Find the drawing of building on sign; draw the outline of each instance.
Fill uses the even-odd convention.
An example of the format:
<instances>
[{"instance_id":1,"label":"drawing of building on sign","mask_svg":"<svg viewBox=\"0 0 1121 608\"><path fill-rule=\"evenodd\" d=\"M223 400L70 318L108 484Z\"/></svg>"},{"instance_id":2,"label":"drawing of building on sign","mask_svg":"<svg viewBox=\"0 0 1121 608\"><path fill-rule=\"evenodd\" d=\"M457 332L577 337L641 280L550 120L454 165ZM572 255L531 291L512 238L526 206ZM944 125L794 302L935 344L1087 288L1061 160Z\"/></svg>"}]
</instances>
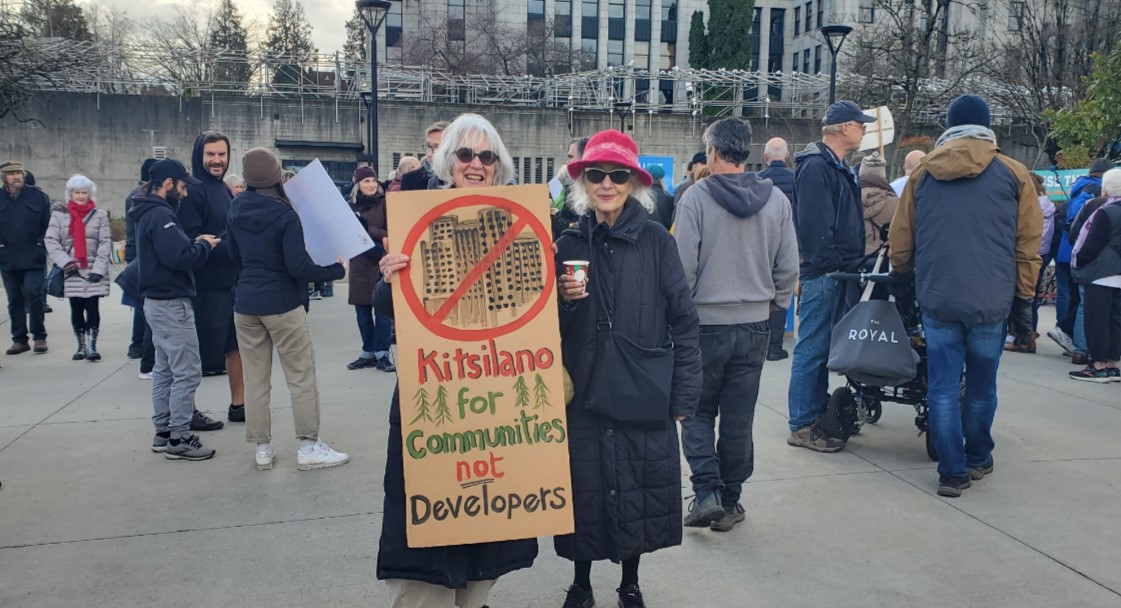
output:
<instances>
[{"instance_id":1,"label":"drawing of building on sign","mask_svg":"<svg viewBox=\"0 0 1121 608\"><path fill-rule=\"evenodd\" d=\"M512 223L510 214L505 210L489 207L478 211L476 217L465 220L455 215L442 216L430 223L427 240L422 240L419 246L424 277L424 305L427 312L433 314L442 309L470 273L510 230ZM544 260L540 242L528 227L497 258L454 304L445 322L457 327L494 327L515 320L525 306L531 304L544 288Z\"/></svg>"}]
</instances>

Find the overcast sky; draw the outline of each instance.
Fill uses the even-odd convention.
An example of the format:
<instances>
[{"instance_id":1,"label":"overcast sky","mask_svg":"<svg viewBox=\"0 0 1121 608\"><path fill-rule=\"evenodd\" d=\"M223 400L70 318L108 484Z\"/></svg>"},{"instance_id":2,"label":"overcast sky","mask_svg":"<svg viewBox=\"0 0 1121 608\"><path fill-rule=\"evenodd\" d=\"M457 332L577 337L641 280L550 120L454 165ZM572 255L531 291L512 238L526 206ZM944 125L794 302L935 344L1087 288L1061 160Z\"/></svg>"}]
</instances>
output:
<instances>
[{"instance_id":1,"label":"overcast sky","mask_svg":"<svg viewBox=\"0 0 1121 608\"><path fill-rule=\"evenodd\" d=\"M321 53L332 53L341 49L345 40L345 23L353 13L354 5L353 0L300 0L313 30L313 41ZM190 4L193 0L97 0L103 3L123 9L133 20L165 16L169 14L166 8L175 4ZM235 0L244 18L257 21L263 26L267 25L273 0ZM206 0L194 0L204 7L211 3Z\"/></svg>"}]
</instances>

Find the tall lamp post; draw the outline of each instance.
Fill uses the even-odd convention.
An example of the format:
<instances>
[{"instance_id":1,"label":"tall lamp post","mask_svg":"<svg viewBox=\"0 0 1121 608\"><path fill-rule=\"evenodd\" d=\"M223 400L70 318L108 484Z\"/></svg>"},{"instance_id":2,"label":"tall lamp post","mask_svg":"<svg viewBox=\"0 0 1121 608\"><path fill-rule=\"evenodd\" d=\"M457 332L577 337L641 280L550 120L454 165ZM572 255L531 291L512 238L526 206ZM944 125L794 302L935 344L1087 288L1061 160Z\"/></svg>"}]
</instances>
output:
<instances>
[{"instance_id":1,"label":"tall lamp post","mask_svg":"<svg viewBox=\"0 0 1121 608\"><path fill-rule=\"evenodd\" d=\"M853 30L851 26L835 24L821 26L818 31L824 36L831 53L831 71L829 95L829 103L834 104L836 96L837 56L846 38Z\"/></svg>"},{"instance_id":2,"label":"tall lamp post","mask_svg":"<svg viewBox=\"0 0 1121 608\"><path fill-rule=\"evenodd\" d=\"M378 168L379 153L378 144L377 61L377 35L391 7L391 3L386 0L356 0L355 4L366 25L371 37L370 48L370 77L371 85L367 119L369 144L368 143L369 163L379 175Z\"/></svg>"}]
</instances>

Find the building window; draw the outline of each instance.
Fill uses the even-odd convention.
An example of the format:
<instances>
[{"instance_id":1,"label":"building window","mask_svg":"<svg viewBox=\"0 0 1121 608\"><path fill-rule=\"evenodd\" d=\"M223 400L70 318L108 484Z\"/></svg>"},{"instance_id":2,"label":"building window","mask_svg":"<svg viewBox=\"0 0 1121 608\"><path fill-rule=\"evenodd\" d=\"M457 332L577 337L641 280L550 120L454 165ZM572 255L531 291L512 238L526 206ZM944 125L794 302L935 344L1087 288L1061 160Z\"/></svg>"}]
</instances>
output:
<instances>
[{"instance_id":1,"label":"building window","mask_svg":"<svg viewBox=\"0 0 1121 608\"><path fill-rule=\"evenodd\" d=\"M465 41L465 0L448 0L448 20L447 37L449 41Z\"/></svg>"},{"instance_id":2,"label":"building window","mask_svg":"<svg viewBox=\"0 0 1121 608\"><path fill-rule=\"evenodd\" d=\"M801 7L794 7L794 36L796 37L801 34L801 11Z\"/></svg>"},{"instance_id":3,"label":"building window","mask_svg":"<svg viewBox=\"0 0 1121 608\"><path fill-rule=\"evenodd\" d=\"M582 39L598 39L599 30L598 17L598 0L582 0L582 13L581 17L582 25Z\"/></svg>"},{"instance_id":4,"label":"building window","mask_svg":"<svg viewBox=\"0 0 1121 608\"><path fill-rule=\"evenodd\" d=\"M386 20L386 46L392 48L402 48L402 2L393 2L387 15Z\"/></svg>"},{"instance_id":5,"label":"building window","mask_svg":"<svg viewBox=\"0 0 1121 608\"><path fill-rule=\"evenodd\" d=\"M751 69L758 72L760 65L759 59L761 52L761 30L762 8L754 8L752 29L749 35L751 37L750 44L752 50Z\"/></svg>"},{"instance_id":6,"label":"building window","mask_svg":"<svg viewBox=\"0 0 1121 608\"><path fill-rule=\"evenodd\" d=\"M651 33L651 24L652 0L636 0L635 5L635 30L634 39L637 41L649 41Z\"/></svg>"},{"instance_id":7,"label":"building window","mask_svg":"<svg viewBox=\"0 0 1121 608\"><path fill-rule=\"evenodd\" d=\"M810 61L811 61L811 49L806 49L803 53L803 73L811 73L810 69L811 67Z\"/></svg>"},{"instance_id":8,"label":"building window","mask_svg":"<svg viewBox=\"0 0 1121 608\"><path fill-rule=\"evenodd\" d=\"M674 101L674 85L675 81L671 80L659 80L658 87L659 101L661 105L671 105Z\"/></svg>"},{"instance_id":9,"label":"building window","mask_svg":"<svg viewBox=\"0 0 1121 608\"><path fill-rule=\"evenodd\" d=\"M800 54L797 52L795 52L792 57L791 71L795 73L799 71L799 58Z\"/></svg>"},{"instance_id":10,"label":"building window","mask_svg":"<svg viewBox=\"0 0 1121 608\"><path fill-rule=\"evenodd\" d=\"M615 67L623 65L623 40L607 40L607 63L608 67Z\"/></svg>"},{"instance_id":11,"label":"building window","mask_svg":"<svg viewBox=\"0 0 1121 608\"><path fill-rule=\"evenodd\" d=\"M675 61L676 57L675 55L676 45L671 43L661 43L661 48L659 64L659 69L664 70L672 69L676 65Z\"/></svg>"},{"instance_id":12,"label":"building window","mask_svg":"<svg viewBox=\"0 0 1121 608\"><path fill-rule=\"evenodd\" d=\"M815 49L814 74L821 74L822 56L822 52L823 48L820 44Z\"/></svg>"},{"instance_id":13,"label":"building window","mask_svg":"<svg viewBox=\"0 0 1121 608\"><path fill-rule=\"evenodd\" d=\"M554 28L556 37L570 37L572 32L572 0L554 0L555 15Z\"/></svg>"},{"instance_id":14,"label":"building window","mask_svg":"<svg viewBox=\"0 0 1121 608\"><path fill-rule=\"evenodd\" d=\"M875 11L874 0L860 0L858 11L858 22L868 24L874 23Z\"/></svg>"},{"instance_id":15,"label":"building window","mask_svg":"<svg viewBox=\"0 0 1121 608\"><path fill-rule=\"evenodd\" d=\"M677 29L678 25L677 10L677 1L662 0L662 18L661 41L665 43L676 43L677 39Z\"/></svg>"},{"instance_id":16,"label":"building window","mask_svg":"<svg viewBox=\"0 0 1121 608\"><path fill-rule=\"evenodd\" d=\"M624 0L608 0L608 38L612 40L617 40L622 41L625 37L625 9Z\"/></svg>"},{"instance_id":17,"label":"building window","mask_svg":"<svg viewBox=\"0 0 1121 608\"><path fill-rule=\"evenodd\" d=\"M633 57L636 69L646 70L650 68L650 42L646 41L636 41L634 44L634 55Z\"/></svg>"},{"instance_id":18,"label":"building window","mask_svg":"<svg viewBox=\"0 0 1121 608\"><path fill-rule=\"evenodd\" d=\"M1010 4L1008 20L1008 31L1018 32L1022 30L1025 7L1025 2L1021 1L1015 1Z\"/></svg>"},{"instance_id":19,"label":"building window","mask_svg":"<svg viewBox=\"0 0 1121 608\"><path fill-rule=\"evenodd\" d=\"M597 68L598 62L598 41L594 38L582 38L581 43L581 61L582 65L581 69L588 70Z\"/></svg>"},{"instance_id":20,"label":"building window","mask_svg":"<svg viewBox=\"0 0 1121 608\"><path fill-rule=\"evenodd\" d=\"M817 22L819 28L824 24L823 14L824 10L824 0L818 0L817 5Z\"/></svg>"},{"instance_id":21,"label":"building window","mask_svg":"<svg viewBox=\"0 0 1121 608\"><path fill-rule=\"evenodd\" d=\"M774 8L770 9L770 18L769 55L767 69L768 73L781 73L785 56L784 40L785 24L785 9ZM782 86L770 85L768 89L768 95L774 99L782 99Z\"/></svg>"},{"instance_id":22,"label":"building window","mask_svg":"<svg viewBox=\"0 0 1121 608\"><path fill-rule=\"evenodd\" d=\"M813 30L813 25L812 2L810 2L805 4L805 24L804 31L809 35Z\"/></svg>"}]
</instances>

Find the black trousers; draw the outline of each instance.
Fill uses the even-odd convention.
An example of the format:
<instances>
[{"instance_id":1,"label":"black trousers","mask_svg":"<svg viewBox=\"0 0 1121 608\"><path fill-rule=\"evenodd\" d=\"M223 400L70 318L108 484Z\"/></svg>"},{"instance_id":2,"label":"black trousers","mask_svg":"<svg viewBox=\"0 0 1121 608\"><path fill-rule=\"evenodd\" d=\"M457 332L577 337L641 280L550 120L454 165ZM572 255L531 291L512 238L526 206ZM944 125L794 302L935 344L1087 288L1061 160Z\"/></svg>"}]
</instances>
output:
<instances>
[{"instance_id":1,"label":"black trousers","mask_svg":"<svg viewBox=\"0 0 1121 608\"><path fill-rule=\"evenodd\" d=\"M7 295L11 337L13 342L27 344L28 340L28 329L35 340L45 340L47 336L44 321L44 268L8 271L0 271L4 287Z\"/></svg>"},{"instance_id":2,"label":"black trousers","mask_svg":"<svg viewBox=\"0 0 1121 608\"><path fill-rule=\"evenodd\" d=\"M233 310L235 297L233 287L211 289L199 289L193 301L202 367L204 373L217 372L224 372L226 368L225 358L227 354L238 350Z\"/></svg>"},{"instance_id":3,"label":"black trousers","mask_svg":"<svg viewBox=\"0 0 1121 608\"><path fill-rule=\"evenodd\" d=\"M1084 322L1087 345L1091 359L1096 362L1121 361L1121 289L1087 283L1084 287Z\"/></svg>"},{"instance_id":4,"label":"black trousers","mask_svg":"<svg viewBox=\"0 0 1121 608\"><path fill-rule=\"evenodd\" d=\"M768 352L773 353L782 349L788 312L786 308L776 311L772 311L769 320L770 336Z\"/></svg>"},{"instance_id":5,"label":"black trousers","mask_svg":"<svg viewBox=\"0 0 1121 608\"><path fill-rule=\"evenodd\" d=\"M68 299L70 303L72 328L77 332L84 333L92 329L99 329L100 323L99 303L100 297L81 298L73 297Z\"/></svg>"}]
</instances>

